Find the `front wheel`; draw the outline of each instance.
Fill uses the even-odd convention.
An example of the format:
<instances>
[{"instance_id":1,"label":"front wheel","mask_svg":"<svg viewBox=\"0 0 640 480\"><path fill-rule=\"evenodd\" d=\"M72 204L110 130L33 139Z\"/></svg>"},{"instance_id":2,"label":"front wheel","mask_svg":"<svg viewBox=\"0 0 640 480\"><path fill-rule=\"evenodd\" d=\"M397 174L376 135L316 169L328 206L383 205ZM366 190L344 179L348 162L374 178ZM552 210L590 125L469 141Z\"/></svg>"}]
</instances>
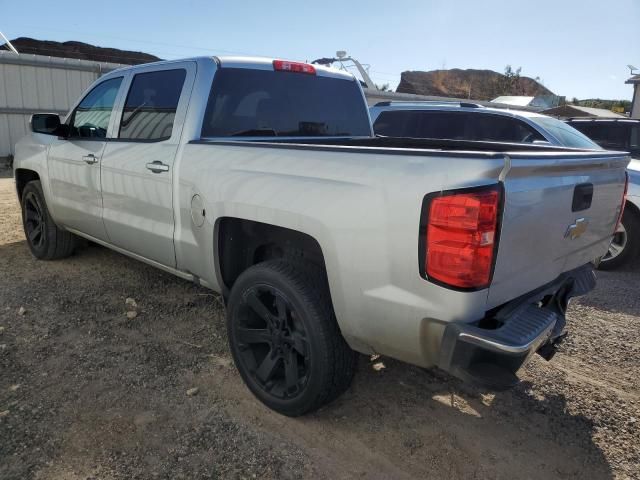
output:
<instances>
[{"instance_id":1,"label":"front wheel","mask_svg":"<svg viewBox=\"0 0 640 480\"><path fill-rule=\"evenodd\" d=\"M63 258L72 254L75 248L77 237L69 232L58 227L53 220L48 210L40 181L35 180L28 183L24 188L21 199L23 226L28 245L31 252L37 259L50 260Z\"/></svg>"},{"instance_id":2,"label":"front wheel","mask_svg":"<svg viewBox=\"0 0 640 480\"><path fill-rule=\"evenodd\" d=\"M611 243L607 252L600 261L598 268L601 270L611 270L616 269L631 262L638 254L640 250L640 219L638 214L634 211L627 207L624 212L622 220L614 235Z\"/></svg>"},{"instance_id":3,"label":"front wheel","mask_svg":"<svg viewBox=\"0 0 640 480\"><path fill-rule=\"evenodd\" d=\"M315 266L280 260L273 260L252 266L240 275L232 288L228 303L227 316L229 343L235 363L244 381L256 397L271 409L288 416L297 416L313 411L330 402L346 390L351 383L358 355L348 347L339 330L329 297L326 279L323 271Z\"/></svg>"}]
</instances>

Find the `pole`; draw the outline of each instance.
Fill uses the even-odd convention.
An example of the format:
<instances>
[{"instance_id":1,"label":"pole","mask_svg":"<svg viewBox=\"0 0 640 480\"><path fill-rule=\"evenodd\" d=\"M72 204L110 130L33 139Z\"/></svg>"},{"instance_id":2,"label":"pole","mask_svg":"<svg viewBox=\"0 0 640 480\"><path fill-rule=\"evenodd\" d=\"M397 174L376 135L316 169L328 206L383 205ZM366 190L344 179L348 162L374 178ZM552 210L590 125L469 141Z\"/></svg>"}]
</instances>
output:
<instances>
[{"instance_id":1,"label":"pole","mask_svg":"<svg viewBox=\"0 0 640 480\"><path fill-rule=\"evenodd\" d=\"M19 53L16 48L15 48L4 34L0 31L0 38L1 36L4 40L6 44L11 51L16 54L20 54Z\"/></svg>"}]
</instances>

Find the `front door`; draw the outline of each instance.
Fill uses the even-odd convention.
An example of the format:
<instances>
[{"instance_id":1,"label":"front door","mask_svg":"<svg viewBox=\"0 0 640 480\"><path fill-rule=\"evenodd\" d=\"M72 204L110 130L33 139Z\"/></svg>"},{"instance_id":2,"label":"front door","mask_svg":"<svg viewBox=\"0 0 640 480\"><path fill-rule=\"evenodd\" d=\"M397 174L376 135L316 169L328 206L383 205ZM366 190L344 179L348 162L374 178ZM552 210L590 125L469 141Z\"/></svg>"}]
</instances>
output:
<instances>
[{"instance_id":1,"label":"front door","mask_svg":"<svg viewBox=\"0 0 640 480\"><path fill-rule=\"evenodd\" d=\"M174 163L195 73L195 62L185 62L161 66L151 66L137 71L132 75L123 107L118 111L114 137L107 145L102 157L101 180L104 210L103 219L110 242L116 246L120 247L166 266L175 267L173 193Z\"/></svg>"},{"instance_id":2,"label":"front door","mask_svg":"<svg viewBox=\"0 0 640 480\"><path fill-rule=\"evenodd\" d=\"M57 139L51 144L48 156L48 165L51 194L50 203L56 222L103 240L107 240L102 215L102 199L100 189L100 163L106 143L108 129L113 109L123 77L116 77L104 81L95 86L82 100L70 116L68 121L69 129L69 137L65 139Z\"/></svg>"}]
</instances>

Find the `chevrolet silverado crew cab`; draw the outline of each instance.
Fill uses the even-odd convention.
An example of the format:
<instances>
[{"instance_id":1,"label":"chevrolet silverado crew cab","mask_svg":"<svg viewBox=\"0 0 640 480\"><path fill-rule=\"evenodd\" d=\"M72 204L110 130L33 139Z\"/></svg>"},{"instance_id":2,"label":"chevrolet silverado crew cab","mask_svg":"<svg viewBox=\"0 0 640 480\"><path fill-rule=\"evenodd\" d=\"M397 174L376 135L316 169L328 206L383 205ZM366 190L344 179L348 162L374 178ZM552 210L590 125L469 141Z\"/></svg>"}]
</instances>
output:
<instances>
[{"instance_id":1,"label":"chevrolet silverado crew cab","mask_svg":"<svg viewBox=\"0 0 640 480\"><path fill-rule=\"evenodd\" d=\"M250 390L266 405L286 415L301 415L328 403L349 388L359 353L385 355L424 367L437 366L461 378L494 388L504 388L517 381L516 371L536 352L549 359L565 333L565 312L570 298L587 292L595 285L591 260L605 254L620 218L629 158L623 153L507 143L374 137L363 92L357 80L345 72L298 62L252 58L222 57L163 62L115 70L96 81L62 121L57 115L39 114L31 118L32 133L17 144L14 172L28 246L35 257L52 261L72 254L80 236L219 292L226 302L229 345L237 368Z\"/></svg>"}]
</instances>

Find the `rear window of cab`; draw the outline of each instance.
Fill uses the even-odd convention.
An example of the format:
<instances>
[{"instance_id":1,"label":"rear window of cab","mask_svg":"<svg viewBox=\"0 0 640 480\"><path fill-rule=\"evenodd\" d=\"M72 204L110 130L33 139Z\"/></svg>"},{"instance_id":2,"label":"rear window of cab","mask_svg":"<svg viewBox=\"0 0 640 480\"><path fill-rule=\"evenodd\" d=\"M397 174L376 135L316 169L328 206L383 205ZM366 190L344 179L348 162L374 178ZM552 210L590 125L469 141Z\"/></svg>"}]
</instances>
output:
<instances>
[{"instance_id":1,"label":"rear window of cab","mask_svg":"<svg viewBox=\"0 0 640 480\"><path fill-rule=\"evenodd\" d=\"M203 121L202 137L278 136L307 137L330 136L372 136L366 103L359 85L353 80L291 72L237 68L221 68L215 75Z\"/></svg>"}]
</instances>

